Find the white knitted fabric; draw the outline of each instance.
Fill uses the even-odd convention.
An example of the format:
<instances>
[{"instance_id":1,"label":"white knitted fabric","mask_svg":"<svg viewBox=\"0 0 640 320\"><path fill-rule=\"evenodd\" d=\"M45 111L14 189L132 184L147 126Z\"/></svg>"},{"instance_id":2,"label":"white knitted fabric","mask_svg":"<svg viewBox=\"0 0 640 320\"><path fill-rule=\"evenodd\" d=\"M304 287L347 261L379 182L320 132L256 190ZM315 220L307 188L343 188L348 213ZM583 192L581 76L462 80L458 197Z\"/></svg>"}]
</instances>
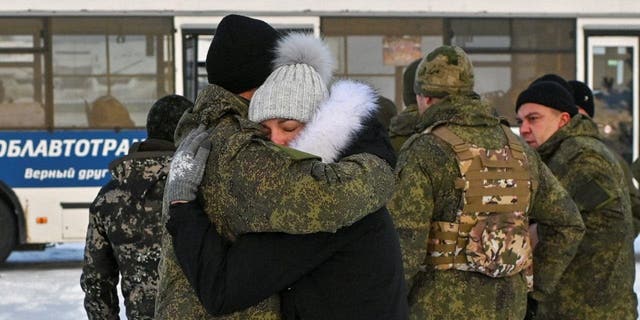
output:
<instances>
[{"instance_id":1,"label":"white knitted fabric","mask_svg":"<svg viewBox=\"0 0 640 320\"><path fill-rule=\"evenodd\" d=\"M328 95L327 84L330 80L333 67L333 58L327 45L321 40L310 34L292 33L279 40L276 49L276 57L274 61L275 70L256 91L251 99L248 116L251 121L258 122L276 118L293 119L305 123L309 121L322 101L326 99Z\"/></svg>"},{"instance_id":2,"label":"white knitted fabric","mask_svg":"<svg viewBox=\"0 0 640 320\"><path fill-rule=\"evenodd\" d=\"M310 66L306 64L293 64L279 67L267 78L263 85L258 88L252 97L249 110L249 119L255 122L259 122L270 119L278 118L293 119L305 123L309 121L313 115L316 109L327 96L328 92L326 85L322 80L317 72Z\"/></svg>"}]
</instances>

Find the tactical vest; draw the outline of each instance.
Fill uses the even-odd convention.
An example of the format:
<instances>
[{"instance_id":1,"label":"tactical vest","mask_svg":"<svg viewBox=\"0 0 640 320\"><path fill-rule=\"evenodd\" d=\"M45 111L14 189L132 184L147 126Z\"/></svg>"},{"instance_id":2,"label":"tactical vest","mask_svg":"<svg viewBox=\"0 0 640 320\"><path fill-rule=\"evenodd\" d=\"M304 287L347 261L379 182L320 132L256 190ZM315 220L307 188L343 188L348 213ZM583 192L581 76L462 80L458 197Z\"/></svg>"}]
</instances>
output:
<instances>
[{"instance_id":1,"label":"tactical vest","mask_svg":"<svg viewBox=\"0 0 640 320\"><path fill-rule=\"evenodd\" d=\"M530 245L529 226L527 212L535 182L530 175L529 164L521 144L506 126L501 126L508 139L508 144L500 150L488 150L465 142L444 125L433 128L431 133L449 144L455 152L461 175L455 182L455 188L463 191L463 204L457 213L455 222L441 221L432 221L425 264L437 270L445 270L452 269L477 272L493 277L505 277L515 275L526 269L527 283L532 287L532 249Z\"/></svg>"}]
</instances>

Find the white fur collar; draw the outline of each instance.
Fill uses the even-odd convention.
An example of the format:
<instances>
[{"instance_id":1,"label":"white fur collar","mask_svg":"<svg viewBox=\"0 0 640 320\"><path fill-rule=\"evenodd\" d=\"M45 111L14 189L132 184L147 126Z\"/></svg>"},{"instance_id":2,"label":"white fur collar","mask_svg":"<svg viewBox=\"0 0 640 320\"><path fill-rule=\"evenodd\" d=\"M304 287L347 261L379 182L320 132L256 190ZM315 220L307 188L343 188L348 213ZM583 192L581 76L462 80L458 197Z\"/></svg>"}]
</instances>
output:
<instances>
[{"instance_id":1,"label":"white fur collar","mask_svg":"<svg viewBox=\"0 0 640 320\"><path fill-rule=\"evenodd\" d=\"M312 119L306 126L301 134L291 143L290 147L309 153L320 156L325 163L335 162L341 151L349 145L361 129L364 121L378 109L376 102L377 96L373 88L363 83L349 80L343 80L335 83L331 88L329 98L321 103Z\"/></svg>"}]
</instances>

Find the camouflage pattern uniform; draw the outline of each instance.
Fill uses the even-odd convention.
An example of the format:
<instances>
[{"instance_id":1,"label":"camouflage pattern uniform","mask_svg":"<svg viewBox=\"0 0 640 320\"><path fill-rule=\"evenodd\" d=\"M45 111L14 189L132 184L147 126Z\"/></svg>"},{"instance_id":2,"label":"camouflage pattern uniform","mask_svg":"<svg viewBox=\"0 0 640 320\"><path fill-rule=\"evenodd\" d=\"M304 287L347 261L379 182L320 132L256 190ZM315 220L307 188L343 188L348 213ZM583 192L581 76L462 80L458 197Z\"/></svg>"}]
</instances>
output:
<instances>
[{"instance_id":1,"label":"camouflage pattern uniform","mask_svg":"<svg viewBox=\"0 0 640 320\"><path fill-rule=\"evenodd\" d=\"M176 132L176 137L181 137L201 123L212 129L212 146L199 196L200 203L217 227L220 234L232 240L241 234L252 232L284 232L294 234L304 234L324 231L333 232L341 227L350 225L365 215L382 207L393 191L394 178L390 168L383 160L370 155L360 154L344 158L340 163L326 164L319 162L317 157L285 147L279 147L267 140L259 125L247 120L248 102L217 86L211 84L200 93L193 111L185 113ZM159 319L210 319L181 270L174 253L170 236L167 232L163 237L163 256L160 266L160 284L155 316ZM250 308L217 319L280 319L278 296L273 296ZM168 212L163 212L163 219L168 219Z\"/></svg>"},{"instance_id":2,"label":"camouflage pattern uniform","mask_svg":"<svg viewBox=\"0 0 640 320\"><path fill-rule=\"evenodd\" d=\"M614 156L604 143L600 140L595 123L587 117L579 114L573 117L569 123L560 129L537 149L541 157L572 197L580 210L586 226L586 233L575 257L562 277L556 291L545 301L539 304L538 315L542 319L637 319L637 299L633 289L635 270L633 243L634 236L628 194L623 173Z\"/></svg>"},{"instance_id":3,"label":"camouflage pattern uniform","mask_svg":"<svg viewBox=\"0 0 640 320\"><path fill-rule=\"evenodd\" d=\"M462 208L462 190L455 188L455 181L461 175L455 153L449 144L432 134L420 134L413 135L406 143L400 153L396 172L398 179L395 193L388 204L398 231L401 243L405 273L409 290L410 319L523 319L527 303L527 285L524 272L508 277L494 278L475 272L453 270L439 271L424 266L432 221L455 221L457 212ZM525 145L524 150L530 166L531 174L537 181L538 187L532 191L532 200L527 214L529 218L537 221L541 240L534 252L534 290L530 295L537 300L542 300L553 291L558 280L575 253L584 231L584 226L575 205L566 192L532 149ZM444 124L463 140L478 147L490 149L501 149L506 145L507 139L493 108L479 100L478 96L471 92L473 85L473 74L458 70L459 77L444 77L444 85L448 80L455 84L466 81L472 82L466 91L460 86L440 86L431 91L420 87L415 90L425 95L443 95L442 90L450 90L451 94L442 98L440 102L431 106L420 116L417 128L420 132L436 124ZM452 47L441 47L426 57L418 68L416 85L422 86L426 77L425 66L431 63L430 68L441 68L438 64L443 65L440 75L448 73L450 64L456 68L464 64L441 57L454 54L459 58L467 59L463 51L450 52ZM471 70L470 64L464 68Z\"/></svg>"},{"instance_id":4,"label":"camouflage pattern uniform","mask_svg":"<svg viewBox=\"0 0 640 320\"><path fill-rule=\"evenodd\" d=\"M126 314L129 319L153 319L158 276L157 269L160 258L162 228L160 224L163 192L166 179L175 147L172 142L154 139L149 139L144 142L134 144L128 155L111 163L112 180L102 188L91 207L88 231L87 235L81 286L85 294L84 304L89 319L118 319L119 306L116 288L120 272L122 276L121 290L125 300Z\"/></svg>"},{"instance_id":5,"label":"camouflage pattern uniform","mask_svg":"<svg viewBox=\"0 0 640 320\"><path fill-rule=\"evenodd\" d=\"M633 177L632 169L623 157L617 152L610 148L611 152L615 157L617 162L623 171L625 183L628 189L631 206L632 217L634 229L634 239L640 232L640 192L633 182L634 175Z\"/></svg>"}]
</instances>

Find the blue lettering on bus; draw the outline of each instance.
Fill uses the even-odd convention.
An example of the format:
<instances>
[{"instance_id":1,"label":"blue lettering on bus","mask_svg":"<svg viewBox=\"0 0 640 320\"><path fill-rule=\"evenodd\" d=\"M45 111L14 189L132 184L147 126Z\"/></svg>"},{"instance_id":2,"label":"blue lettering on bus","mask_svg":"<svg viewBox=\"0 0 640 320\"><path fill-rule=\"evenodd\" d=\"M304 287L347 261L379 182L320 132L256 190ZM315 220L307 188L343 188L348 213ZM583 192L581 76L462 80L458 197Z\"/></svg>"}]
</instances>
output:
<instances>
[{"instance_id":1,"label":"blue lettering on bus","mask_svg":"<svg viewBox=\"0 0 640 320\"><path fill-rule=\"evenodd\" d=\"M108 167L110 162L127 154L132 144L146 138L146 130L81 130L50 131L0 131L0 180L14 188L21 187L78 187L103 186L111 177Z\"/></svg>"}]
</instances>

